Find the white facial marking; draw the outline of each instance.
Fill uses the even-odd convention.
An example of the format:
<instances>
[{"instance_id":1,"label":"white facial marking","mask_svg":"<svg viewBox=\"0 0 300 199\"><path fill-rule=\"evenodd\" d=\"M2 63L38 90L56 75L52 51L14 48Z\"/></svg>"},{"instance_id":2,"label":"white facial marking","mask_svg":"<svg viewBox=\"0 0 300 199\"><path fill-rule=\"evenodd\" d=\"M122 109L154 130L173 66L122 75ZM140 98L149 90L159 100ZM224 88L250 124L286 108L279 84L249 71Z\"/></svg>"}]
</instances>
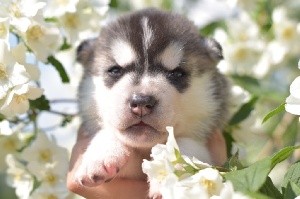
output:
<instances>
[{"instance_id":1,"label":"white facial marking","mask_svg":"<svg viewBox=\"0 0 300 199\"><path fill-rule=\"evenodd\" d=\"M152 30L149 26L148 23L148 18L144 17L142 19L143 38L143 42L145 50L147 50L151 44L152 40L153 40L153 34Z\"/></svg>"},{"instance_id":2,"label":"white facial marking","mask_svg":"<svg viewBox=\"0 0 300 199\"><path fill-rule=\"evenodd\" d=\"M159 61L168 69L172 70L176 68L179 64L181 61L183 56L182 45L176 42L173 42L169 44L159 56Z\"/></svg>"},{"instance_id":3,"label":"white facial marking","mask_svg":"<svg viewBox=\"0 0 300 199\"><path fill-rule=\"evenodd\" d=\"M118 65L123 66L124 66L131 63L135 61L137 56L136 53L132 47L129 43L123 40L118 40L114 41L111 48L113 56Z\"/></svg>"}]
</instances>

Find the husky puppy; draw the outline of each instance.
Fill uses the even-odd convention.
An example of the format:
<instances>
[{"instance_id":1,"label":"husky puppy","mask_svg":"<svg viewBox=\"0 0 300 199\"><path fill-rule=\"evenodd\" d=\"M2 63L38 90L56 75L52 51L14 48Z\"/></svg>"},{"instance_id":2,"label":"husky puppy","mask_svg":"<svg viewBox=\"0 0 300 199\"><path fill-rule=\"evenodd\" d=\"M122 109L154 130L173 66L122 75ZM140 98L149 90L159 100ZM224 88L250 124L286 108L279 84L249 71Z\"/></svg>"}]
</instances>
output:
<instances>
[{"instance_id":1,"label":"husky puppy","mask_svg":"<svg viewBox=\"0 0 300 199\"><path fill-rule=\"evenodd\" d=\"M210 163L211 159L205 145L205 140L208 134L217 128L221 128L226 120L228 91L228 85L226 79L217 71L216 64L223 58L221 46L214 40L200 36L196 27L188 20L182 16L153 9L145 9L122 17L103 28L98 38L85 41L79 46L77 53L77 59L84 67L84 74L79 89L79 106L82 119L83 127L87 135L93 137L83 156L82 162L76 176L77 181L85 186L95 186L110 180L116 176L137 179L146 178L141 169L142 159L148 158L152 147L159 143L166 143L167 137L166 126L173 126L175 136L181 151L184 155L194 156L203 161Z\"/></svg>"}]
</instances>

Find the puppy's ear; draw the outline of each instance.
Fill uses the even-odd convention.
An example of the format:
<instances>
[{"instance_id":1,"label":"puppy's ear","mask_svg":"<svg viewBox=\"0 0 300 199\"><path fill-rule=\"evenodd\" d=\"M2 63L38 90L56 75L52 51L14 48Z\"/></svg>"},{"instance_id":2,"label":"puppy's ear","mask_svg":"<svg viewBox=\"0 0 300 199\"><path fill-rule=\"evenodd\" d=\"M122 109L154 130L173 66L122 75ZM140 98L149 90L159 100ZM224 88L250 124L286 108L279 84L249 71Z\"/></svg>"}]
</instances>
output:
<instances>
[{"instance_id":1,"label":"puppy's ear","mask_svg":"<svg viewBox=\"0 0 300 199\"><path fill-rule=\"evenodd\" d=\"M223 59L223 51L221 46L215 39L211 38L204 38L204 45L206 48L208 54L211 59L216 63L217 63L221 60Z\"/></svg>"},{"instance_id":2,"label":"puppy's ear","mask_svg":"<svg viewBox=\"0 0 300 199\"><path fill-rule=\"evenodd\" d=\"M84 41L78 46L77 51L77 56L76 60L84 66L88 66L91 62L93 60L96 40L96 38L92 38L94 39L89 39Z\"/></svg>"}]
</instances>

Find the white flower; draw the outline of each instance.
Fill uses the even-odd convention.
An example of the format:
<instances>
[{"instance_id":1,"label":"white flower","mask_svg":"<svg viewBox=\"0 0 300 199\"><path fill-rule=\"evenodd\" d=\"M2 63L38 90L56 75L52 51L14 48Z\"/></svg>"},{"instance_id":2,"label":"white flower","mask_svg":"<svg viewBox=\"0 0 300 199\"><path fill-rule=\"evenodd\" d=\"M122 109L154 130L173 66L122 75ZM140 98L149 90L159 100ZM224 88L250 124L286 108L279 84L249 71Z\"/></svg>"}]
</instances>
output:
<instances>
[{"instance_id":1,"label":"white flower","mask_svg":"<svg viewBox=\"0 0 300 199\"><path fill-rule=\"evenodd\" d=\"M231 117L240 107L242 103L243 104L247 102L250 98L250 94L244 89L241 87L237 85L233 85L231 88L230 93L230 98L229 102L230 108L230 113Z\"/></svg>"},{"instance_id":2,"label":"white flower","mask_svg":"<svg viewBox=\"0 0 300 199\"><path fill-rule=\"evenodd\" d=\"M161 184L161 188L160 190L162 194L163 198L182 199L197 199L199 198L204 199L208 199L214 196L219 196L222 191L224 186L222 182L223 179L217 170L210 168L206 168L201 170L195 174L186 178L182 180L172 181L169 180L170 183Z\"/></svg>"},{"instance_id":3,"label":"white flower","mask_svg":"<svg viewBox=\"0 0 300 199\"><path fill-rule=\"evenodd\" d=\"M227 23L228 29L229 34L235 41L246 42L250 40L257 40L259 36L259 30L258 26L251 18L247 12L243 11L240 11L236 17L232 17Z\"/></svg>"},{"instance_id":4,"label":"white flower","mask_svg":"<svg viewBox=\"0 0 300 199\"><path fill-rule=\"evenodd\" d=\"M219 195L224 185L223 184L223 179L218 170L210 168L206 168L199 171L199 172L190 177L183 180L182 179L181 185L186 187L190 187L199 186L203 188L209 196L218 195Z\"/></svg>"},{"instance_id":5,"label":"white flower","mask_svg":"<svg viewBox=\"0 0 300 199\"><path fill-rule=\"evenodd\" d=\"M59 17L68 12L70 13L74 13L76 10L76 6L78 2L78 0L47 0L47 5L44 12L46 17Z\"/></svg>"},{"instance_id":6,"label":"white flower","mask_svg":"<svg viewBox=\"0 0 300 199\"><path fill-rule=\"evenodd\" d=\"M18 133L14 133L10 135L2 136L0 134L0 171L6 168L5 161L6 155L9 154L16 154L17 152L17 150L21 149L24 145L24 144L20 138L19 134Z\"/></svg>"},{"instance_id":7,"label":"white flower","mask_svg":"<svg viewBox=\"0 0 300 199\"><path fill-rule=\"evenodd\" d=\"M4 40L7 44L9 41L8 42L9 31L9 20L6 16L6 18L1 18L0 16L0 39Z\"/></svg>"},{"instance_id":8,"label":"white flower","mask_svg":"<svg viewBox=\"0 0 300 199\"><path fill-rule=\"evenodd\" d=\"M262 40L260 35L258 26L245 11L241 11L234 17L227 21L228 32L227 33L223 30L219 29L216 30L214 36L216 40L220 42L223 47L225 60L221 61L218 66L223 73L231 74L235 73L243 75L253 75L256 77L263 77L269 71L270 67L270 63L264 54L266 46L266 42Z\"/></svg>"},{"instance_id":9,"label":"white flower","mask_svg":"<svg viewBox=\"0 0 300 199\"><path fill-rule=\"evenodd\" d=\"M32 17L36 16L39 10L45 6L45 3L37 0L13 0L11 1L7 1L1 5L2 7L1 13L2 17L9 17L10 24L20 31L26 31L31 22L30 21Z\"/></svg>"},{"instance_id":10,"label":"white flower","mask_svg":"<svg viewBox=\"0 0 300 199\"><path fill-rule=\"evenodd\" d=\"M147 174L149 179L152 180L157 180L158 182L162 182L166 180L166 179L170 174L174 172L174 167L172 163L172 162L176 160L175 151L178 147L176 141L174 137L173 127L167 127L167 131L169 132L168 141L167 139L166 145L160 144L158 144L152 148L151 152L151 156L153 159L152 161L144 160L142 164L142 166L143 172Z\"/></svg>"},{"instance_id":11,"label":"white flower","mask_svg":"<svg viewBox=\"0 0 300 199\"><path fill-rule=\"evenodd\" d=\"M8 91L8 90L14 86L23 84L29 81L29 75L26 71L24 66L19 64L20 63L16 63L12 54L9 50L6 42L2 40L0 40L0 99L4 98Z\"/></svg>"},{"instance_id":12,"label":"white flower","mask_svg":"<svg viewBox=\"0 0 300 199\"><path fill-rule=\"evenodd\" d=\"M31 86L28 84L24 84L22 85L18 85L11 89L7 95L4 99L0 101L0 113L6 116L7 117L12 117L18 114L22 114L26 112L29 108L29 100L34 100L38 98L42 95L43 91L42 89L35 87Z\"/></svg>"},{"instance_id":13,"label":"white flower","mask_svg":"<svg viewBox=\"0 0 300 199\"><path fill-rule=\"evenodd\" d=\"M9 122L6 120L4 120L0 122L0 136L3 135L8 136L13 134L13 132L9 125Z\"/></svg>"},{"instance_id":14,"label":"white flower","mask_svg":"<svg viewBox=\"0 0 300 199\"><path fill-rule=\"evenodd\" d=\"M212 199L249 199L251 198L239 192L235 192L232 184L230 181L225 181L227 182L223 183L223 188L220 192L220 195L217 196L215 195L209 198Z\"/></svg>"},{"instance_id":15,"label":"white flower","mask_svg":"<svg viewBox=\"0 0 300 199\"><path fill-rule=\"evenodd\" d=\"M299 39L300 35L300 23L298 23L289 18L288 18L286 9L282 7L277 7L279 8L274 9L272 17L274 33L275 33L275 41L273 41L273 45L280 46L279 50L283 53L283 57L287 55L288 54L298 54L300 49L300 43Z\"/></svg>"},{"instance_id":16,"label":"white flower","mask_svg":"<svg viewBox=\"0 0 300 199\"><path fill-rule=\"evenodd\" d=\"M21 199L28 199L31 192L33 188L34 181L31 175L27 172L25 167L12 155L7 155L6 161L8 165L7 174L7 182L8 184L16 189L16 195Z\"/></svg>"},{"instance_id":17,"label":"white flower","mask_svg":"<svg viewBox=\"0 0 300 199\"><path fill-rule=\"evenodd\" d=\"M167 159L167 160L172 161L176 160L175 151L175 149L179 150L176 140L175 140L173 127L168 127L166 128L169 134L167 141L165 145L161 144L158 144L152 148L151 153L151 157L154 159L164 160Z\"/></svg>"},{"instance_id":18,"label":"white flower","mask_svg":"<svg viewBox=\"0 0 300 199\"><path fill-rule=\"evenodd\" d=\"M71 43L74 43L79 40L79 33L90 28L90 23L89 25L90 20L89 16L84 12L76 11L78 12L70 13L68 12L63 15L59 18L59 21L62 27L64 28L67 40Z\"/></svg>"},{"instance_id":19,"label":"white flower","mask_svg":"<svg viewBox=\"0 0 300 199\"><path fill-rule=\"evenodd\" d=\"M25 67L26 71L30 76L30 79L35 81L39 79L40 75L40 72L37 66L32 64L28 64L26 61L26 57L27 49L24 43L22 42L20 42L17 46L12 49L11 48L11 52L14 58L18 63L23 65Z\"/></svg>"},{"instance_id":20,"label":"white flower","mask_svg":"<svg viewBox=\"0 0 300 199\"><path fill-rule=\"evenodd\" d=\"M28 166L28 170L33 174L42 185L46 189L51 190L53 193L59 190L61 191L64 190L67 192L66 183L66 179L68 168L68 160L66 159L67 160L53 163L47 163L45 164L43 169L41 170L40 166L37 164L31 164Z\"/></svg>"},{"instance_id":21,"label":"white flower","mask_svg":"<svg viewBox=\"0 0 300 199\"><path fill-rule=\"evenodd\" d=\"M142 167L144 173L147 174L149 180L152 181L152 180L157 181L160 183L164 182L167 178L168 176L174 172L174 167L171 162L170 162L166 159L164 160L154 160L152 161L144 160Z\"/></svg>"},{"instance_id":22,"label":"white flower","mask_svg":"<svg viewBox=\"0 0 300 199\"><path fill-rule=\"evenodd\" d=\"M45 164L49 163L64 162L69 159L68 158L68 154L66 149L58 146L54 142L49 140L47 136L43 133L38 133L36 138L21 154L23 159L28 162L28 168L40 168L41 171L45 166Z\"/></svg>"},{"instance_id":23,"label":"white flower","mask_svg":"<svg viewBox=\"0 0 300 199\"><path fill-rule=\"evenodd\" d=\"M21 33L24 38L25 42L28 46L34 53L38 59L44 62L46 62L48 57L56 52L59 48L62 43L62 40L60 34L59 29L58 29L49 25L45 23L37 23L36 21L32 21L30 25L28 27L25 32Z\"/></svg>"},{"instance_id":24,"label":"white flower","mask_svg":"<svg viewBox=\"0 0 300 199\"><path fill-rule=\"evenodd\" d=\"M109 7L109 5L110 1L108 0L85 0L87 5L87 7L89 7L96 11L100 16L103 16L108 11ZM80 3L84 3L84 1L80 1Z\"/></svg>"},{"instance_id":25,"label":"white flower","mask_svg":"<svg viewBox=\"0 0 300 199\"><path fill-rule=\"evenodd\" d=\"M62 189L57 189L54 191L49 189L43 185L42 185L35 190L34 191L30 197L30 199L60 199L67 198L68 194L69 194L66 190Z\"/></svg>"},{"instance_id":26,"label":"white flower","mask_svg":"<svg viewBox=\"0 0 300 199\"><path fill-rule=\"evenodd\" d=\"M290 114L300 115L300 76L294 80L290 86L290 95L288 98L287 96L285 108L287 112L292 113Z\"/></svg>"},{"instance_id":27,"label":"white flower","mask_svg":"<svg viewBox=\"0 0 300 199\"><path fill-rule=\"evenodd\" d=\"M95 33L99 32L100 24L100 20L108 10L109 6L108 7L109 1L107 0L79 0L75 12L66 12L58 19L61 26L63 30L64 35L67 39L68 42L77 45L77 41L78 42L90 37L97 36Z\"/></svg>"},{"instance_id":28,"label":"white flower","mask_svg":"<svg viewBox=\"0 0 300 199\"><path fill-rule=\"evenodd\" d=\"M286 111L292 114L296 115L300 115L300 76L298 76L292 83L290 86L290 96L286 98L286 103L285 107ZM298 67L300 70L300 59L298 63Z\"/></svg>"},{"instance_id":29,"label":"white flower","mask_svg":"<svg viewBox=\"0 0 300 199\"><path fill-rule=\"evenodd\" d=\"M17 150L21 149L24 145L19 133L15 132L14 133L10 127L9 128L9 123L7 120L3 120L5 121L0 122L0 171L4 170L7 166L5 162L6 155L9 154L16 154L17 152Z\"/></svg>"}]
</instances>

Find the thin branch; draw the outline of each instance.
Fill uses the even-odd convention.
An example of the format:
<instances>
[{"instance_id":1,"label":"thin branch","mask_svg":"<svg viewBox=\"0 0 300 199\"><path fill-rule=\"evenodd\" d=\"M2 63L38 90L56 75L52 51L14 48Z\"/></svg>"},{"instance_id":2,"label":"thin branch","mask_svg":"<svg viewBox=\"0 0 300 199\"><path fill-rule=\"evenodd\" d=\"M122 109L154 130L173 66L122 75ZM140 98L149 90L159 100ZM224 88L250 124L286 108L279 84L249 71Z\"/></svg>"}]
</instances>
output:
<instances>
[{"instance_id":1,"label":"thin branch","mask_svg":"<svg viewBox=\"0 0 300 199\"><path fill-rule=\"evenodd\" d=\"M65 116L69 116L74 117L78 115L78 113L72 113L74 114L70 113L66 113L54 110L47 110L47 112L58 115Z\"/></svg>"},{"instance_id":2,"label":"thin branch","mask_svg":"<svg viewBox=\"0 0 300 199\"><path fill-rule=\"evenodd\" d=\"M50 103L75 103L79 102L75 99L56 99L52 100L49 100Z\"/></svg>"}]
</instances>

